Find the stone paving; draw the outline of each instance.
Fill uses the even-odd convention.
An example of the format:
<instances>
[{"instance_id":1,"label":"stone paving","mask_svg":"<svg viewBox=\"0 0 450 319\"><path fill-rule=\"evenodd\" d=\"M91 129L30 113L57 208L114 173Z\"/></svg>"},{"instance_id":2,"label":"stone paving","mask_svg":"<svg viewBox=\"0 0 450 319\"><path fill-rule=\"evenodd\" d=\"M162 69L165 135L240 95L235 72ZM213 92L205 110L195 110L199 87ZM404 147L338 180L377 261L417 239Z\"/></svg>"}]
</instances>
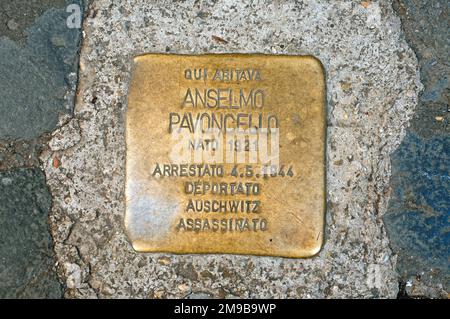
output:
<instances>
[{"instance_id":1,"label":"stone paving","mask_svg":"<svg viewBox=\"0 0 450 319\"><path fill-rule=\"evenodd\" d=\"M450 34L449 29L449 1L428 1L406 0L394 2L394 7L401 17L406 38L418 57L421 70L421 78L424 88L407 133L401 145L392 155L392 171L391 182L392 192L389 207L384 219L390 237L391 245L399 257L397 265L404 293L411 295L419 295L431 297L445 297L450 285L449 251L450 243L449 223L450 199L450 182L449 87L450 66L448 65L450 48L449 44Z\"/></svg>"},{"instance_id":2,"label":"stone paving","mask_svg":"<svg viewBox=\"0 0 450 319\"><path fill-rule=\"evenodd\" d=\"M0 297L81 298L141 297L150 298L179 297L283 297L300 298L323 297L397 297L418 296L446 298L449 287L448 250L449 173L448 100L448 2L442 1L395 0L392 7L390 1L304 1L277 3L270 1L155 1L150 5L144 1L93 1L86 9L81 52L81 29L66 28L66 6L77 1L53 0L30 4L26 1L2 2L0 6L0 97L0 223L2 227L0 251ZM326 70L328 93L328 203L326 244L319 256L306 260L246 256L143 254L133 252L123 232L123 175L124 151L123 124L131 56L147 52L187 53L248 52L283 54L313 54L322 60Z\"/></svg>"},{"instance_id":3,"label":"stone paving","mask_svg":"<svg viewBox=\"0 0 450 319\"><path fill-rule=\"evenodd\" d=\"M46 148L50 134L57 126L59 122L73 113L75 90L77 82L78 60L81 36L81 29L70 29L66 27L66 5L77 1L50 0L46 1L27 1L1 1L0 6L0 181L0 239L0 298L61 298L63 294L63 287L57 277L52 239L49 231L48 216L52 201L39 159L40 153Z\"/></svg>"}]
</instances>

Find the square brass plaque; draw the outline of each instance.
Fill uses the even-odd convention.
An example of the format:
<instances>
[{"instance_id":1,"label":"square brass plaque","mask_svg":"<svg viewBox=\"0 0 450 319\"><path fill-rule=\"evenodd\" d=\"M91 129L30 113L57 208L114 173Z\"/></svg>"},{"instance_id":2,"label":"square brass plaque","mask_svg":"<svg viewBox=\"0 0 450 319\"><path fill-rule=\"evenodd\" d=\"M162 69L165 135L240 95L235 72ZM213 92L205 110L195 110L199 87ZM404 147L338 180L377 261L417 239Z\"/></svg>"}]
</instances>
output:
<instances>
[{"instance_id":1,"label":"square brass plaque","mask_svg":"<svg viewBox=\"0 0 450 319\"><path fill-rule=\"evenodd\" d=\"M126 230L135 250L142 252L201 253L219 253L295 257L307 257L317 254L322 245L325 207L325 140L326 134L325 79L321 63L313 57L227 54L190 56L180 55L148 54L136 57L129 91L126 121Z\"/></svg>"}]
</instances>

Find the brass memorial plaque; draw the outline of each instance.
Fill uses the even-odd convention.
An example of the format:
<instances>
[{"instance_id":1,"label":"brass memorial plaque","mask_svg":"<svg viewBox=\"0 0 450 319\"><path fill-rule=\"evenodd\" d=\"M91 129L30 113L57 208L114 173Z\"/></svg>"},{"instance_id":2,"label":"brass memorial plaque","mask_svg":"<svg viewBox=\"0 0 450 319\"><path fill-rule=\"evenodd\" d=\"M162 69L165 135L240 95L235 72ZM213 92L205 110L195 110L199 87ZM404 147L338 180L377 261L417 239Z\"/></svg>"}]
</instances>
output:
<instances>
[{"instance_id":1,"label":"brass memorial plaque","mask_svg":"<svg viewBox=\"0 0 450 319\"><path fill-rule=\"evenodd\" d=\"M295 257L307 257L317 254L322 245L325 207L325 147L326 129L325 78L321 63L314 57L229 54L188 56L182 55L149 54L136 57L129 92L126 122L126 210L125 225L134 249L140 252L203 253L219 253Z\"/></svg>"}]
</instances>

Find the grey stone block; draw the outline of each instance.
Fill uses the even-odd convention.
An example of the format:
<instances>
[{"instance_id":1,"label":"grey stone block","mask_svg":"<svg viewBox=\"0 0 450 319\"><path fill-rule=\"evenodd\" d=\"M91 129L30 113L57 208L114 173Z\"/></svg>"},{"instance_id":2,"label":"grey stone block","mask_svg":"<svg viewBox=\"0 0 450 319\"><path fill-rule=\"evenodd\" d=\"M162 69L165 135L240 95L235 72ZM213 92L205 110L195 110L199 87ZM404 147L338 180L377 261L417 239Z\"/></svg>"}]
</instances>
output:
<instances>
[{"instance_id":1,"label":"grey stone block","mask_svg":"<svg viewBox=\"0 0 450 319\"><path fill-rule=\"evenodd\" d=\"M0 173L0 294L0 298L59 298L62 294L61 287L54 270L55 261L53 256L52 243L47 221L51 203L51 197L46 186L43 173L38 169L19 169Z\"/></svg>"}]
</instances>

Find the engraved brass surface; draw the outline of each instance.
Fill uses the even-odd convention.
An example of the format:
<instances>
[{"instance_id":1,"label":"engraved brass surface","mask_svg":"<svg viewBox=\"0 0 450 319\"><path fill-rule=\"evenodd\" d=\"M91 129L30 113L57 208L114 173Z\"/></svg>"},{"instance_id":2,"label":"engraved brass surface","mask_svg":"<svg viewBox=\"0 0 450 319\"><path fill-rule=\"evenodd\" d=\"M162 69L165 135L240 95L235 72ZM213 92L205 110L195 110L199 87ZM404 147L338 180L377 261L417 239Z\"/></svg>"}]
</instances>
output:
<instances>
[{"instance_id":1,"label":"engraved brass surface","mask_svg":"<svg viewBox=\"0 0 450 319\"><path fill-rule=\"evenodd\" d=\"M129 90L126 120L126 208L125 225L134 250L141 252L203 253L220 253L277 256L297 258L314 256L322 247L325 209L325 184L326 94L323 67L317 59L307 56L285 56L225 54L188 56L183 55L149 54L135 57L133 74Z\"/></svg>"}]
</instances>

